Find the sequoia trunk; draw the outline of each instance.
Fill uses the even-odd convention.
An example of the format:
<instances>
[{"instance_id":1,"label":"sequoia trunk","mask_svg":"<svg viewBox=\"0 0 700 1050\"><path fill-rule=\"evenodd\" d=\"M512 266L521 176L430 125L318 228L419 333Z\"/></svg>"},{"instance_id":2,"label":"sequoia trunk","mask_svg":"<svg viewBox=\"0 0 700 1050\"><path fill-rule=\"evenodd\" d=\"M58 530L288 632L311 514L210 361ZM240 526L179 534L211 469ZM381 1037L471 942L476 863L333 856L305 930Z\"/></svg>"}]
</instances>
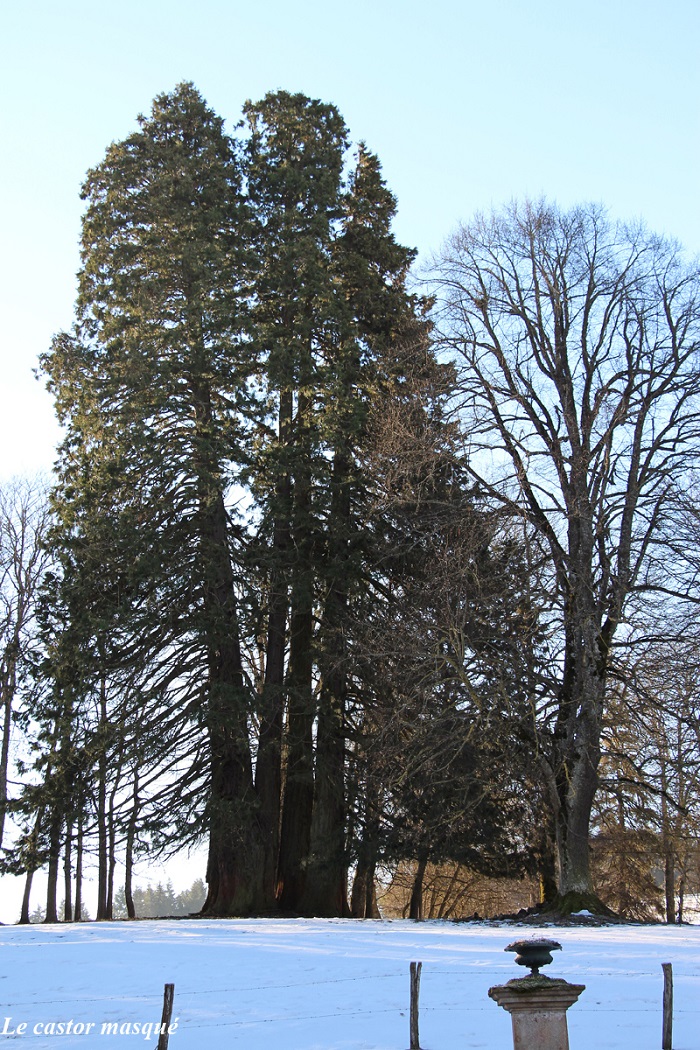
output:
<instances>
[{"instance_id":1,"label":"sequoia trunk","mask_svg":"<svg viewBox=\"0 0 700 1050\"><path fill-rule=\"evenodd\" d=\"M264 909L265 903L262 881L263 852L261 846L247 722L248 702L242 667L233 574L229 551L226 510L222 492L215 486L216 472L205 459L200 475L200 544L209 686L207 711L211 762L211 784L209 806L209 854L207 868L208 894L201 913L211 915L247 915ZM204 422L208 422L208 398L205 404Z\"/></svg>"}]
</instances>

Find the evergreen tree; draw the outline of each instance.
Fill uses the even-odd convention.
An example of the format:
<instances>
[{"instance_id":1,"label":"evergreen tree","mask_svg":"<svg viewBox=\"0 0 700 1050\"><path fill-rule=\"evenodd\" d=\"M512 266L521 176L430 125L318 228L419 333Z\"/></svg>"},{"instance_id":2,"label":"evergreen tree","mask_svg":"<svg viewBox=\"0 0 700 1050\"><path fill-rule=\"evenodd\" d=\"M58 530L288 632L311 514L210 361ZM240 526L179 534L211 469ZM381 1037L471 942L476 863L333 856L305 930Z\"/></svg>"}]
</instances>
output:
<instances>
[{"instance_id":1,"label":"evergreen tree","mask_svg":"<svg viewBox=\"0 0 700 1050\"><path fill-rule=\"evenodd\" d=\"M344 179L348 131L334 106L281 91L245 108L250 130L247 171L250 197L258 229L260 265L252 314L264 388L269 399L272 429L251 464L252 483L260 507L261 534L270 543L261 561L267 569L267 635L262 725L256 775L273 858L280 826L279 859L267 877L276 880L282 908L314 914L341 914L347 911L344 783L345 749L346 658L342 641L348 593L361 579L364 483L359 472L359 453L366 439L367 408L382 374L391 366L390 347L415 321L416 306L404 286L413 252L397 244L390 230L397 203L382 181L378 160L361 145L354 170Z\"/></svg>"},{"instance_id":2,"label":"evergreen tree","mask_svg":"<svg viewBox=\"0 0 700 1050\"><path fill-rule=\"evenodd\" d=\"M313 798L313 620L315 593L314 562L318 529L313 503L320 451L316 422L319 379L319 351L326 329L333 324L336 294L329 272L329 252L338 208L347 131L335 107L281 91L244 107L250 131L246 166L249 193L256 221L259 267L253 316L263 389L268 400L272 432L251 465L254 490L261 505L261 531L269 543L267 562L267 624L262 719L256 777L268 843L266 881L273 900L279 880L283 908L296 908L308 849ZM280 822L282 731L286 713L284 807Z\"/></svg>"},{"instance_id":3,"label":"evergreen tree","mask_svg":"<svg viewBox=\"0 0 700 1050\"><path fill-rule=\"evenodd\" d=\"M81 589L90 589L92 627L105 620L105 601L110 608L110 626L123 623L129 638L125 656L149 670L151 694L176 693L183 725L192 720L205 727L208 740L209 909L245 911L258 905L252 770L247 724L249 702L240 649L234 560L226 498L240 458L241 413L247 398L243 275L246 271L245 215L234 146L192 85L182 84L173 94L159 96L137 132L109 149L103 163L89 173L84 189L87 209L83 223L82 257L75 333L58 337L44 362L67 435L62 448L55 504L65 547L95 565L106 552L108 577L76 575Z\"/></svg>"}]
</instances>

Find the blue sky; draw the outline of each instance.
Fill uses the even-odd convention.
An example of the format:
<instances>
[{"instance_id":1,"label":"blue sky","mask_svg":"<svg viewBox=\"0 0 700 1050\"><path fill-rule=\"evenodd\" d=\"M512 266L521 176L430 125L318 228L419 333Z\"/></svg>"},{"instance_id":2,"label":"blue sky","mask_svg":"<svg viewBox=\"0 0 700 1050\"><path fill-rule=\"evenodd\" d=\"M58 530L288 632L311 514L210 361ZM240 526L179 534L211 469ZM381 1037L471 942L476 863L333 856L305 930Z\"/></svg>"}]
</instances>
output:
<instances>
[{"instance_id":1,"label":"blue sky","mask_svg":"<svg viewBox=\"0 0 700 1050\"><path fill-rule=\"evenodd\" d=\"M39 353L47 348L53 333L71 324L81 211L79 188L87 168L99 162L109 141L127 136L156 94L191 79L231 129L245 100L280 87L337 104L355 140L364 139L381 158L388 183L399 199L396 234L427 257L462 219L516 197L545 195L565 206L584 200L603 201L615 218L643 218L650 228L681 240L693 255L700 252L698 194L700 162L700 1L592 0L582 3L548 0L434 0L431 6L411 0L358 0L342 5L314 0L245 0L123 0L119 3L76 0L3 0L0 27L0 128L3 148L0 169L0 477L50 467L56 431L49 397L31 376Z\"/></svg>"}]
</instances>

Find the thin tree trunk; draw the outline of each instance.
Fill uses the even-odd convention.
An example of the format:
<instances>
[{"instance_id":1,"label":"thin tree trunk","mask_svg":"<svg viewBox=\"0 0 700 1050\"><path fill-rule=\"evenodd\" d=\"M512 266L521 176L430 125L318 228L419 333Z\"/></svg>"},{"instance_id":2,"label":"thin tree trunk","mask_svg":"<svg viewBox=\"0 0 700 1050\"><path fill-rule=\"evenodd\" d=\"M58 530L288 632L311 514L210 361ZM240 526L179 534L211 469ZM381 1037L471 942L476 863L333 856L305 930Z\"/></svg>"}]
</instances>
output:
<instances>
[{"instance_id":1,"label":"thin tree trunk","mask_svg":"<svg viewBox=\"0 0 700 1050\"><path fill-rule=\"evenodd\" d=\"M72 819L68 818L66 822L65 832L64 851L64 922L73 922L72 891L72 846L73 824Z\"/></svg>"},{"instance_id":2,"label":"thin tree trunk","mask_svg":"<svg viewBox=\"0 0 700 1050\"><path fill-rule=\"evenodd\" d=\"M100 644L101 673L100 678L100 729L98 763L98 788L97 807L98 829L98 907L96 919L101 922L110 918L107 903L107 885L109 878L109 833L107 825L107 741L109 725L107 714L107 682L105 670L106 659L103 645Z\"/></svg>"},{"instance_id":3,"label":"thin tree trunk","mask_svg":"<svg viewBox=\"0 0 700 1050\"><path fill-rule=\"evenodd\" d=\"M127 831L125 850L125 901L128 919L136 919L136 912L133 897L132 886L135 840L138 815L140 805L139 794L139 776L138 767L135 765L133 779L132 806Z\"/></svg>"},{"instance_id":4,"label":"thin tree trunk","mask_svg":"<svg viewBox=\"0 0 700 1050\"><path fill-rule=\"evenodd\" d=\"M34 869L29 869L26 873L22 904L19 924L30 924L30 897L34 873Z\"/></svg>"},{"instance_id":5,"label":"thin tree trunk","mask_svg":"<svg viewBox=\"0 0 700 1050\"><path fill-rule=\"evenodd\" d=\"M0 694L2 698L2 745L0 751L0 847L2 847L8 800L8 773L11 731L12 727L12 709L16 688L16 659L19 648L19 639L15 636L6 648L0 668Z\"/></svg>"},{"instance_id":6,"label":"thin tree trunk","mask_svg":"<svg viewBox=\"0 0 700 1050\"><path fill-rule=\"evenodd\" d=\"M133 888L132 884L133 874L133 852L127 848L127 856L125 862L125 882L124 886L125 892L125 901L127 912L127 917L132 920L136 918L136 911L133 896Z\"/></svg>"},{"instance_id":7,"label":"thin tree trunk","mask_svg":"<svg viewBox=\"0 0 700 1050\"><path fill-rule=\"evenodd\" d=\"M667 741L662 731L660 759L662 844L664 858L664 879L665 919L667 924L675 924L675 858L668 809L668 798Z\"/></svg>"},{"instance_id":8,"label":"thin tree trunk","mask_svg":"<svg viewBox=\"0 0 700 1050\"><path fill-rule=\"evenodd\" d=\"M114 879L116 867L116 829L115 806L116 795L121 781L123 748L120 747L118 760L113 771L112 786L109 796L107 815L108 841L108 863L106 901L106 915L109 920L113 919Z\"/></svg>"},{"instance_id":9,"label":"thin tree trunk","mask_svg":"<svg viewBox=\"0 0 700 1050\"><path fill-rule=\"evenodd\" d=\"M664 870L665 908L666 924L675 924L676 915L675 902L675 871L674 852L669 843L666 847Z\"/></svg>"},{"instance_id":10,"label":"thin tree trunk","mask_svg":"<svg viewBox=\"0 0 700 1050\"><path fill-rule=\"evenodd\" d=\"M107 857L108 849L108 838L106 829L104 825L105 814L104 803L104 793L102 785L98 785L98 810L97 814L98 826L98 868L96 921L108 920L107 901L108 861Z\"/></svg>"},{"instance_id":11,"label":"thin tree trunk","mask_svg":"<svg viewBox=\"0 0 700 1050\"><path fill-rule=\"evenodd\" d=\"M75 894L74 921L78 922L82 921L82 891L84 834L83 799L79 798L78 804L75 876Z\"/></svg>"},{"instance_id":12,"label":"thin tree trunk","mask_svg":"<svg viewBox=\"0 0 700 1050\"><path fill-rule=\"evenodd\" d=\"M46 912L44 922L49 923L58 923L57 898L57 890L59 870L62 818L56 814L52 814L49 837L49 856L46 903Z\"/></svg>"},{"instance_id":13,"label":"thin tree trunk","mask_svg":"<svg viewBox=\"0 0 700 1050\"><path fill-rule=\"evenodd\" d=\"M416 873L414 878L409 907L409 918L418 921L424 919L423 900L423 882L427 866L427 857L420 857L418 863Z\"/></svg>"}]
</instances>

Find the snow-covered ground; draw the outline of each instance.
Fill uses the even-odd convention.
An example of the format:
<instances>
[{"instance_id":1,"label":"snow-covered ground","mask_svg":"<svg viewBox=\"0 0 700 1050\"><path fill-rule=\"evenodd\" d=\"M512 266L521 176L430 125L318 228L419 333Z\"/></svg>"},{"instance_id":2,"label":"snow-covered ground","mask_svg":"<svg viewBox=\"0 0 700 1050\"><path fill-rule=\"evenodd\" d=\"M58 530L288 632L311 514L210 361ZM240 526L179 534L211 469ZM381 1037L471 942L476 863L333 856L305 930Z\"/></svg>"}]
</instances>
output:
<instances>
[{"instance_id":1,"label":"snow-covered ground","mask_svg":"<svg viewBox=\"0 0 700 1050\"><path fill-rule=\"evenodd\" d=\"M422 961L420 1029L423 1050L458 1050L469 1047L511 1050L511 1018L487 996L488 988L524 974L503 947L521 937L548 935L563 944L547 972L586 985L586 991L568 1013L571 1050L659 1050L661 1043L662 962L673 962L675 990L674 1050L697 1050L700 1026L700 927L665 927L545 928L432 922L301 920L153 921L0 928L0 1045L40 1048L156 1047L157 1039L148 1028L160 1022L164 983L175 983L175 1005L169 1050L406 1050L409 1044L409 962Z\"/></svg>"}]
</instances>

